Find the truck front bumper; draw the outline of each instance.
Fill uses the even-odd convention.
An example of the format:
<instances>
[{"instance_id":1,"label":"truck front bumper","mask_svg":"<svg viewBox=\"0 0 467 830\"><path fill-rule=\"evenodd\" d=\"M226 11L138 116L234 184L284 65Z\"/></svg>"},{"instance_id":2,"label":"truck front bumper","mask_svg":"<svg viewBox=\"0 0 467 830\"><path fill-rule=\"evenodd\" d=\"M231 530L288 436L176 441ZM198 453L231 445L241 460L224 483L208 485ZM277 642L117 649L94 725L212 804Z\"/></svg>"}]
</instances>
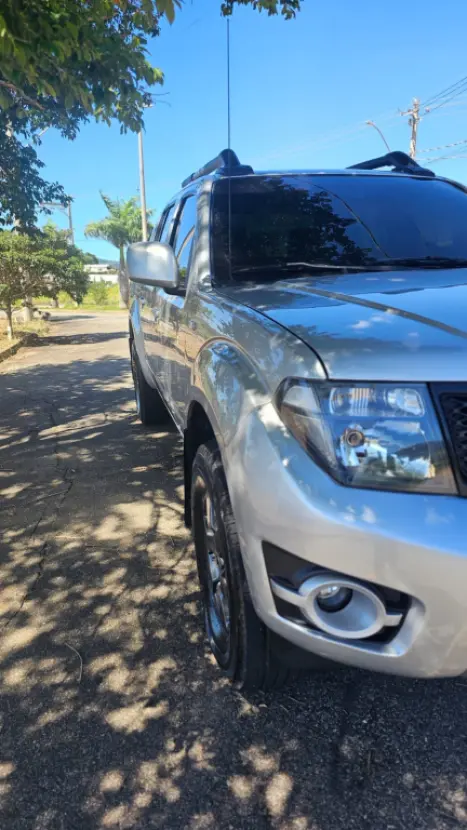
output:
<instances>
[{"instance_id":1,"label":"truck front bumper","mask_svg":"<svg viewBox=\"0 0 467 830\"><path fill-rule=\"evenodd\" d=\"M236 518L249 587L256 612L270 629L297 646L331 660L374 670L416 677L435 677L459 675L467 671L467 499L458 497L396 493L348 488L339 485L314 463L282 425L273 406L268 404L248 414L226 456L226 472ZM330 636L310 626L300 624L278 613L263 553L263 542L268 542L301 559L342 575L402 592L410 597L409 607L401 625L389 642L352 641Z\"/></svg>"}]
</instances>

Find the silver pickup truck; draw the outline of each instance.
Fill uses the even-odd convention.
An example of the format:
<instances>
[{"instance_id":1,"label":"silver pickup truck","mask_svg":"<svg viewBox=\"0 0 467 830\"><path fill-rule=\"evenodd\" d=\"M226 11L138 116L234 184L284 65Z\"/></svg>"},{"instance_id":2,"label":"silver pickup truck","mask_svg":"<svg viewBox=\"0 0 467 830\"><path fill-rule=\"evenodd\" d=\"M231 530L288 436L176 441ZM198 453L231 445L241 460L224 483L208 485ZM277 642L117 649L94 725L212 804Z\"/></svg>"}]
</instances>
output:
<instances>
[{"instance_id":1,"label":"silver pickup truck","mask_svg":"<svg viewBox=\"0 0 467 830\"><path fill-rule=\"evenodd\" d=\"M127 260L132 289L130 345L137 406L143 425L162 424L170 415L184 439L185 521L192 526L209 643L221 668L238 686L268 688L279 685L296 666L312 668L330 661L415 677L453 676L467 672L467 188L435 175L398 151L342 170L256 173L229 149L183 182L182 188L165 209L150 242L131 246Z\"/></svg>"}]
</instances>

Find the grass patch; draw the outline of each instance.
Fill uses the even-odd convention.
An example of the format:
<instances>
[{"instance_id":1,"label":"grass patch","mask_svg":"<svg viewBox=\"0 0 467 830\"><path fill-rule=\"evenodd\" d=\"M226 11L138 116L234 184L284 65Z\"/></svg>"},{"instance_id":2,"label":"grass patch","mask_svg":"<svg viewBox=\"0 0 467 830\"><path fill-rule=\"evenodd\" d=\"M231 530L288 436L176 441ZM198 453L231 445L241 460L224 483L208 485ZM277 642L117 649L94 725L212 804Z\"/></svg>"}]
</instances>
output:
<instances>
[{"instance_id":1,"label":"grass patch","mask_svg":"<svg viewBox=\"0 0 467 830\"><path fill-rule=\"evenodd\" d=\"M127 309L121 309L118 304L108 304L104 306L97 305L93 304L83 304L78 307L74 306L73 307L65 306L61 307L55 311L65 310L71 312L82 313L87 311L92 312L108 312L123 311L127 311Z\"/></svg>"},{"instance_id":2,"label":"grass patch","mask_svg":"<svg viewBox=\"0 0 467 830\"><path fill-rule=\"evenodd\" d=\"M39 336L43 336L47 334L49 330L49 326L48 322L40 319L25 323L19 321L13 324L14 330L13 339L9 341L7 334L7 323L5 319L1 319L0 322L0 352L5 349L13 345L14 345L26 335L33 333Z\"/></svg>"},{"instance_id":3,"label":"grass patch","mask_svg":"<svg viewBox=\"0 0 467 830\"><path fill-rule=\"evenodd\" d=\"M110 311L120 310L119 301L120 297L118 284L115 284L103 281L90 284L89 289L82 302L79 306L64 292L60 292L58 298L59 309L76 310L103 311L109 310ZM34 297L34 305L44 308L51 308L51 299L44 296Z\"/></svg>"}]
</instances>

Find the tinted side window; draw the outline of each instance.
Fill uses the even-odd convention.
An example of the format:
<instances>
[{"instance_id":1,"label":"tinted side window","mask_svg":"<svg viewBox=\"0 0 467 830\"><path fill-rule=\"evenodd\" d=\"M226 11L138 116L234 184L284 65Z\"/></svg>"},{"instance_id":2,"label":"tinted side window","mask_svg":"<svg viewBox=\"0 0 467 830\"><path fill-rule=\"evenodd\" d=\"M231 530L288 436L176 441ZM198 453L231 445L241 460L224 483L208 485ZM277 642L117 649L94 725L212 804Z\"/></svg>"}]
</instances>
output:
<instances>
[{"instance_id":1,"label":"tinted side window","mask_svg":"<svg viewBox=\"0 0 467 830\"><path fill-rule=\"evenodd\" d=\"M167 216L168 211L164 210L160 217L158 222L153 229L150 239L151 242L160 241L160 236L162 231L164 227Z\"/></svg>"},{"instance_id":2,"label":"tinted side window","mask_svg":"<svg viewBox=\"0 0 467 830\"><path fill-rule=\"evenodd\" d=\"M161 242L170 243L170 239L172 227L172 222L175 211L176 204L174 204L169 207L165 213L161 223L160 229L158 229L158 233L157 240Z\"/></svg>"},{"instance_id":3,"label":"tinted side window","mask_svg":"<svg viewBox=\"0 0 467 830\"><path fill-rule=\"evenodd\" d=\"M178 262L182 284L185 284L188 272L189 264L196 224L196 215L197 211L196 198L190 195L183 203L180 215L177 223L173 245L174 251Z\"/></svg>"}]
</instances>

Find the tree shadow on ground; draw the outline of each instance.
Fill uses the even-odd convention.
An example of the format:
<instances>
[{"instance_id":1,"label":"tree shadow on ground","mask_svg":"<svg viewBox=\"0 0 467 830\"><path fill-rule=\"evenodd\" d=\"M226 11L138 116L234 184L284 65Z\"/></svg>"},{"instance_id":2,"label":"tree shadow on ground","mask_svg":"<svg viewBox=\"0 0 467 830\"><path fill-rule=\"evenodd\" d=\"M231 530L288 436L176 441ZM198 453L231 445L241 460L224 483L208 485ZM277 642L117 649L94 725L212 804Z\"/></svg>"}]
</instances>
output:
<instances>
[{"instance_id":1,"label":"tree shadow on ground","mask_svg":"<svg viewBox=\"0 0 467 830\"><path fill-rule=\"evenodd\" d=\"M51 309L52 319L56 322L63 322L79 320L91 320L95 318L95 314L91 312L86 314L87 313L77 313L62 311L54 309Z\"/></svg>"},{"instance_id":2,"label":"tree shadow on ground","mask_svg":"<svg viewBox=\"0 0 467 830\"><path fill-rule=\"evenodd\" d=\"M178 435L144 431L135 418L128 359L121 356L120 332L115 332L112 352L93 359L83 340L83 358L28 367L0 376L0 488L3 538L0 553L0 715L2 756L0 760L0 826L13 830L96 830L100 828L147 828L321 830L332 828L449 828L466 824L467 688L462 680L422 683L346 670L304 679L276 694L240 694L224 681L206 651L201 623L192 546L183 522L182 457Z\"/></svg>"},{"instance_id":3,"label":"tree shadow on ground","mask_svg":"<svg viewBox=\"0 0 467 830\"><path fill-rule=\"evenodd\" d=\"M45 347L51 345L85 345L97 343L102 343L112 341L119 337L125 337L128 335L123 332L118 333L108 332L93 332L81 334L75 333L67 335L53 335L41 337L34 345Z\"/></svg>"}]
</instances>

